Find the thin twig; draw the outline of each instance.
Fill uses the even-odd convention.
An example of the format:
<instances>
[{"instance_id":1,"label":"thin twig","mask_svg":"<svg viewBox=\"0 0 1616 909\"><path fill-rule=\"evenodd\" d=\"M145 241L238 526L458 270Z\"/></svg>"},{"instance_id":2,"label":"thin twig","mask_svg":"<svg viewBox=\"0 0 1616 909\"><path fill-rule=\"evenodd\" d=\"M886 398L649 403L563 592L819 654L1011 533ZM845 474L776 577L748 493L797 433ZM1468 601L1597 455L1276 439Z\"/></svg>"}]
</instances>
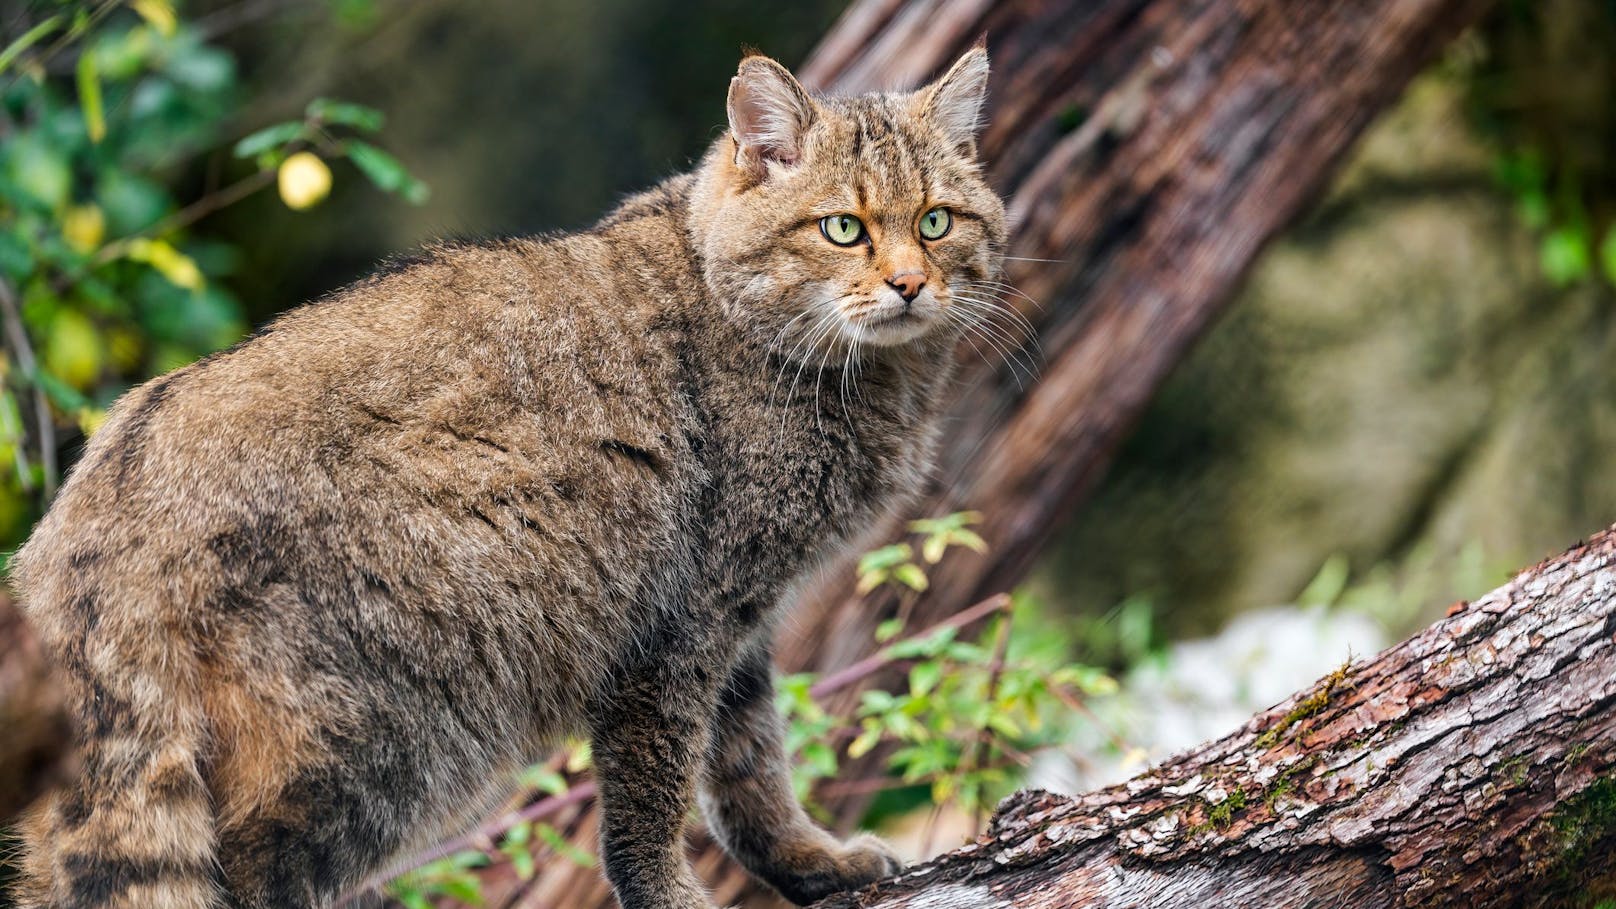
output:
<instances>
[{"instance_id":1,"label":"thin twig","mask_svg":"<svg viewBox=\"0 0 1616 909\"><path fill-rule=\"evenodd\" d=\"M901 644L927 638L946 628L959 628L970 624L1009 607L1011 600L1010 595L1001 593L993 596L896 643L883 648L871 656L821 678L810 687L809 693L816 698L820 698L857 682L879 671L893 661L892 650Z\"/></svg>"},{"instance_id":2,"label":"thin twig","mask_svg":"<svg viewBox=\"0 0 1616 909\"><path fill-rule=\"evenodd\" d=\"M999 685L1005 666L1011 636L1013 612L1007 610L998 637L989 676L986 694L987 703L991 705L996 703ZM991 743L991 729L985 724L978 729L960 763L958 773L963 788L964 778L974 770L980 751ZM978 797L973 804L972 812L973 830L981 830L981 803Z\"/></svg>"},{"instance_id":3,"label":"thin twig","mask_svg":"<svg viewBox=\"0 0 1616 909\"><path fill-rule=\"evenodd\" d=\"M55 429L47 398L40 382L37 361L22 320L15 290L7 280L0 276L0 319L3 323L7 345L11 348L26 379L32 387L39 449L43 476L43 500L48 504L56 491L57 465Z\"/></svg>"},{"instance_id":4,"label":"thin twig","mask_svg":"<svg viewBox=\"0 0 1616 909\"><path fill-rule=\"evenodd\" d=\"M146 229L108 244L98 252L93 261L95 265L105 264L125 255L135 239L158 237L190 225L213 212L242 200L273 182L276 175L275 170L261 170L221 189L206 195Z\"/></svg>"}]
</instances>

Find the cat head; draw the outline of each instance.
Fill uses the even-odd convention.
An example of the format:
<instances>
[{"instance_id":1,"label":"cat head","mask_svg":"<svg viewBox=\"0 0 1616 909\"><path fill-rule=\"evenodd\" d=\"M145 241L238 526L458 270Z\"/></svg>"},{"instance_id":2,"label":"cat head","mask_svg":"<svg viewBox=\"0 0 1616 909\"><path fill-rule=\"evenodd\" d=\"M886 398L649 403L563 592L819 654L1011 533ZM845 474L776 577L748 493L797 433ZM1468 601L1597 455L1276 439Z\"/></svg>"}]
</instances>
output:
<instances>
[{"instance_id":1,"label":"cat head","mask_svg":"<svg viewBox=\"0 0 1616 909\"><path fill-rule=\"evenodd\" d=\"M990 68L986 50L978 46L967 52L937 81L914 92L840 97L813 97L783 66L761 55L743 58L728 93L729 130L704 161L692 199L692 236L702 256L706 282L734 318L766 335L785 352L813 356L845 346L899 347L948 333L993 297L988 284L998 278L1006 232L1003 202L986 184L977 155L977 137Z\"/></svg>"}]
</instances>

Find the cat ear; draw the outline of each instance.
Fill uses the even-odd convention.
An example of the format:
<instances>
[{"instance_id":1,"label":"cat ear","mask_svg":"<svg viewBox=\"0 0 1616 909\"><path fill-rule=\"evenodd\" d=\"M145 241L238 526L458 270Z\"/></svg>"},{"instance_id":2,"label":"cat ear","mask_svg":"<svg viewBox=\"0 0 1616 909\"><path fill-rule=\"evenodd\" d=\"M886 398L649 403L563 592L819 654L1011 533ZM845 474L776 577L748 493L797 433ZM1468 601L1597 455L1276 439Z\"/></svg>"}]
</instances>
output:
<instances>
[{"instance_id":1,"label":"cat ear","mask_svg":"<svg viewBox=\"0 0 1616 909\"><path fill-rule=\"evenodd\" d=\"M969 154L975 154L976 138L982 124L981 115L986 99L990 67L988 54L984 45L978 44L959 58L942 78L919 92L922 115L928 118L955 145Z\"/></svg>"},{"instance_id":2,"label":"cat ear","mask_svg":"<svg viewBox=\"0 0 1616 909\"><path fill-rule=\"evenodd\" d=\"M788 70L767 56L753 55L742 59L737 75L730 82L727 106L730 128L737 145L736 164L762 177L770 161L788 165L795 163L801 153L803 136L814 120L814 107L806 92Z\"/></svg>"}]
</instances>

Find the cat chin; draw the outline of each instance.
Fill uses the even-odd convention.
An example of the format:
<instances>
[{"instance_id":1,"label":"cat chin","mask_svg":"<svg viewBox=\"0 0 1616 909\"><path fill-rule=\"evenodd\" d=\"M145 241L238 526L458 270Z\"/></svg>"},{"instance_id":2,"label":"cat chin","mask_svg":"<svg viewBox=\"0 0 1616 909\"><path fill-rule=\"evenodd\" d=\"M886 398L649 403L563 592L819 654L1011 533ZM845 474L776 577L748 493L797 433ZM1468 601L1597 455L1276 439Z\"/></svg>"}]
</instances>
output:
<instances>
[{"instance_id":1,"label":"cat chin","mask_svg":"<svg viewBox=\"0 0 1616 909\"><path fill-rule=\"evenodd\" d=\"M862 318L855 322L845 322L843 326L844 337L863 345L882 347L896 347L916 341L933 329L934 318L911 311L903 311L886 317Z\"/></svg>"}]
</instances>

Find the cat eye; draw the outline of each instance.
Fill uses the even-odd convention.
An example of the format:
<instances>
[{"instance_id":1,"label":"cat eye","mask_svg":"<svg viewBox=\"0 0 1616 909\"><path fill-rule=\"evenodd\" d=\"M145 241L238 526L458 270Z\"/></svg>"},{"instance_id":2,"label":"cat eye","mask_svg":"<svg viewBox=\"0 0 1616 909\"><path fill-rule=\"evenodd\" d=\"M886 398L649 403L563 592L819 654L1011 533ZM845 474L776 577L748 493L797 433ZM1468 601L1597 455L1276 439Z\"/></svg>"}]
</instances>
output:
<instances>
[{"instance_id":1,"label":"cat eye","mask_svg":"<svg viewBox=\"0 0 1616 909\"><path fill-rule=\"evenodd\" d=\"M850 246L864 237L864 226L858 218L847 214L825 216L819 223L822 234L831 242L840 246Z\"/></svg>"},{"instance_id":2,"label":"cat eye","mask_svg":"<svg viewBox=\"0 0 1616 909\"><path fill-rule=\"evenodd\" d=\"M940 206L926 212L920 219L919 230L921 237L927 240L938 240L948 233L951 227L952 219L949 210Z\"/></svg>"}]
</instances>

